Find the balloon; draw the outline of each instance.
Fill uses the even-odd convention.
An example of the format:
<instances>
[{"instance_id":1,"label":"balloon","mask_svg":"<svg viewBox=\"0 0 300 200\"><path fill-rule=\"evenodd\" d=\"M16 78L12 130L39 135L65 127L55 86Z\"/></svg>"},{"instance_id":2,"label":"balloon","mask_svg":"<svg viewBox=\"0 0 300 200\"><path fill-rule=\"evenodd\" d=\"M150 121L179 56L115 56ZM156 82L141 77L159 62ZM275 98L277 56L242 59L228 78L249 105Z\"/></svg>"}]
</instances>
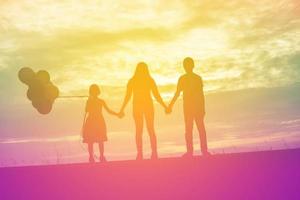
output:
<instances>
[{"instance_id":1,"label":"balloon","mask_svg":"<svg viewBox=\"0 0 300 200\"><path fill-rule=\"evenodd\" d=\"M50 76L48 72L44 70L39 70L41 71L38 71L36 75L37 79L41 81L42 83L46 84L50 82Z\"/></svg>"},{"instance_id":2,"label":"balloon","mask_svg":"<svg viewBox=\"0 0 300 200\"><path fill-rule=\"evenodd\" d=\"M50 113L50 112L52 108L52 103L45 104L45 103L38 108L37 109L40 114L46 114Z\"/></svg>"},{"instance_id":3,"label":"balloon","mask_svg":"<svg viewBox=\"0 0 300 200\"><path fill-rule=\"evenodd\" d=\"M52 102L50 101L45 100L41 100L39 101L32 101L32 105L37 109L40 114L47 114L51 111L52 107Z\"/></svg>"},{"instance_id":4,"label":"balloon","mask_svg":"<svg viewBox=\"0 0 300 200\"><path fill-rule=\"evenodd\" d=\"M45 98L49 100L55 100L59 95L59 91L57 87L52 84L47 84L45 87Z\"/></svg>"},{"instance_id":5,"label":"balloon","mask_svg":"<svg viewBox=\"0 0 300 200\"><path fill-rule=\"evenodd\" d=\"M21 68L18 73L19 80L25 84L27 84L28 85L32 79L34 79L36 74L34 72L31 68L25 67L23 68Z\"/></svg>"},{"instance_id":6,"label":"balloon","mask_svg":"<svg viewBox=\"0 0 300 200\"><path fill-rule=\"evenodd\" d=\"M27 98L32 101L34 99L33 95L34 95L32 91L33 90L28 89L27 92Z\"/></svg>"},{"instance_id":7,"label":"balloon","mask_svg":"<svg viewBox=\"0 0 300 200\"><path fill-rule=\"evenodd\" d=\"M32 101L32 103L33 107L37 109L39 113L43 114L47 114L51 111L53 102L59 95L59 90L56 86L52 84L50 80L50 76L48 72L44 70L41 70L36 73L30 68L26 67L20 70L18 74L20 81L28 85L27 95L28 99Z\"/></svg>"},{"instance_id":8,"label":"balloon","mask_svg":"<svg viewBox=\"0 0 300 200\"><path fill-rule=\"evenodd\" d=\"M27 97L32 101L37 101L41 99L44 99L44 86L39 82L41 81L35 80L37 81L32 81L30 85L29 86L27 93Z\"/></svg>"},{"instance_id":9,"label":"balloon","mask_svg":"<svg viewBox=\"0 0 300 200\"><path fill-rule=\"evenodd\" d=\"M36 85L40 85L41 83L42 82L38 80L36 76L36 74L34 77L29 80L28 81L27 86L28 84L29 88L31 87L35 87Z\"/></svg>"}]
</instances>

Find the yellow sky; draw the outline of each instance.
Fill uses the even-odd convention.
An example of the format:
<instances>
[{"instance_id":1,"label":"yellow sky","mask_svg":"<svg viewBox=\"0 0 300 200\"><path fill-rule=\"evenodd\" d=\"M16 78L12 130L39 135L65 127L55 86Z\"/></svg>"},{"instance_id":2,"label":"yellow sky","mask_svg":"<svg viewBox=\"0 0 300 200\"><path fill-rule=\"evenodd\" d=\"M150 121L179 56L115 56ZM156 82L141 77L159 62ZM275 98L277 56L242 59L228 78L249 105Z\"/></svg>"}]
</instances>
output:
<instances>
[{"instance_id":1,"label":"yellow sky","mask_svg":"<svg viewBox=\"0 0 300 200\"><path fill-rule=\"evenodd\" d=\"M195 58L197 66L196 71L202 75L205 81L205 91L215 91L277 85L289 83L295 81L295 77L285 78L279 75L284 71L289 74L294 74L293 67L287 69L282 65L289 65L282 58L300 49L299 45L299 30L296 25L299 21L299 2L290 0L281 1L275 4L270 0L266 0L257 2L232 0L228 1L164 1L142 0L123 1L119 0L107 1L86 1L12 0L0 2L0 7L1 36L0 47L6 53L0 56L0 69L6 68L10 65L25 66L49 70L54 81L64 94L83 93L90 84L95 82L107 86L124 86L133 72L138 61L145 61L149 65L153 76L160 86L167 86L176 84L178 76L183 72L181 64L184 57L189 56ZM279 63L274 58L281 59L281 63L274 67L272 63Z\"/></svg>"},{"instance_id":2,"label":"yellow sky","mask_svg":"<svg viewBox=\"0 0 300 200\"><path fill-rule=\"evenodd\" d=\"M299 119L293 112L300 109L286 101L285 94L291 103L298 102L297 95L278 89L284 94L271 100L263 94L275 94L273 87L291 85L300 81L300 0L167 0L109 0L0 0L0 96L5 98L0 98L0 143L10 150L2 151L2 156L9 156L15 153L18 157L22 148L35 153L46 152L46 147L56 157L56 143L67 154L78 156L82 150L77 142L82 123L85 99L58 99L49 115L41 115L31 106L31 102L26 97L26 86L17 80L17 72L22 67L30 67L36 70L43 69L49 71L53 82L59 87L62 95L86 95L90 84L98 83L103 90L102 96L114 110L120 109L127 82L132 75L138 62L143 61L147 63L165 101L169 102L175 89L178 78L183 72L182 61L186 56L194 57L196 64L195 71L203 77L207 101L207 115L206 119L209 147L214 148L262 143L267 139L287 138L288 127L280 127L280 121ZM163 154L184 152L184 125L180 98L171 115L166 116L161 107L156 107L156 123L159 151ZM105 114L110 139L107 145L107 152L113 154L115 159L124 158L123 154L135 155L134 136L134 125L129 104L125 118L121 120ZM16 146L16 152L10 149L16 142L25 147ZM289 141L296 140L292 134ZM227 93L222 93L229 90L237 90ZM68 152L76 148L76 152ZM239 90L249 88L253 90Z\"/></svg>"}]
</instances>

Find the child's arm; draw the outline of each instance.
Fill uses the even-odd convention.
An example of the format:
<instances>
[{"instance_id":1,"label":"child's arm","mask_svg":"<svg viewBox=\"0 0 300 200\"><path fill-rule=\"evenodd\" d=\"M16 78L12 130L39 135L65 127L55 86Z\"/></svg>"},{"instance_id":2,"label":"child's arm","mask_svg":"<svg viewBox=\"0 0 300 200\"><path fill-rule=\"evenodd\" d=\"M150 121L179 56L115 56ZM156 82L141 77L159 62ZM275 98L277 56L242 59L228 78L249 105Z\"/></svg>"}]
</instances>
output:
<instances>
[{"instance_id":1,"label":"child's arm","mask_svg":"<svg viewBox=\"0 0 300 200\"><path fill-rule=\"evenodd\" d=\"M110 109L107 105L105 101L103 101L103 106L107 112L113 115L119 116L118 115L118 113Z\"/></svg>"}]
</instances>

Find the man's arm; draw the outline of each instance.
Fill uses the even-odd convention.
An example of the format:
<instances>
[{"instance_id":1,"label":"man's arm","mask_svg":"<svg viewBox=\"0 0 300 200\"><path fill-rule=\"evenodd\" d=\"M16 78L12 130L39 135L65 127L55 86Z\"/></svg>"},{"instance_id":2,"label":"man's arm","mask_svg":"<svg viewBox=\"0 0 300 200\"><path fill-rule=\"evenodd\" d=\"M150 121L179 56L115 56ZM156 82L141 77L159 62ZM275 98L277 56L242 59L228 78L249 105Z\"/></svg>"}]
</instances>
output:
<instances>
[{"instance_id":1,"label":"man's arm","mask_svg":"<svg viewBox=\"0 0 300 200\"><path fill-rule=\"evenodd\" d=\"M173 98L170 103L168 108L168 112L171 112L173 107L173 106L180 95L182 90L182 82L181 77L178 81L177 86L177 88Z\"/></svg>"}]
</instances>

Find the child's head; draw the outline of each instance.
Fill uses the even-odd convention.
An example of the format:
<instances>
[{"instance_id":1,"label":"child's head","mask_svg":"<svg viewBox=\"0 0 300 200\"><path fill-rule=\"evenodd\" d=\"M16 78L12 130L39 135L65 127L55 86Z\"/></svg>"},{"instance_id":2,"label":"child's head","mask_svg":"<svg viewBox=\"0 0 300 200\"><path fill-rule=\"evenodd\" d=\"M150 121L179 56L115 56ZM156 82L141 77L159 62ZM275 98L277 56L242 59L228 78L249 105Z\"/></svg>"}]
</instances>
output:
<instances>
[{"instance_id":1,"label":"child's head","mask_svg":"<svg viewBox=\"0 0 300 200\"><path fill-rule=\"evenodd\" d=\"M98 97L96 96L100 95L100 89L98 85L96 84L92 84L89 89L89 95L93 97Z\"/></svg>"}]
</instances>

